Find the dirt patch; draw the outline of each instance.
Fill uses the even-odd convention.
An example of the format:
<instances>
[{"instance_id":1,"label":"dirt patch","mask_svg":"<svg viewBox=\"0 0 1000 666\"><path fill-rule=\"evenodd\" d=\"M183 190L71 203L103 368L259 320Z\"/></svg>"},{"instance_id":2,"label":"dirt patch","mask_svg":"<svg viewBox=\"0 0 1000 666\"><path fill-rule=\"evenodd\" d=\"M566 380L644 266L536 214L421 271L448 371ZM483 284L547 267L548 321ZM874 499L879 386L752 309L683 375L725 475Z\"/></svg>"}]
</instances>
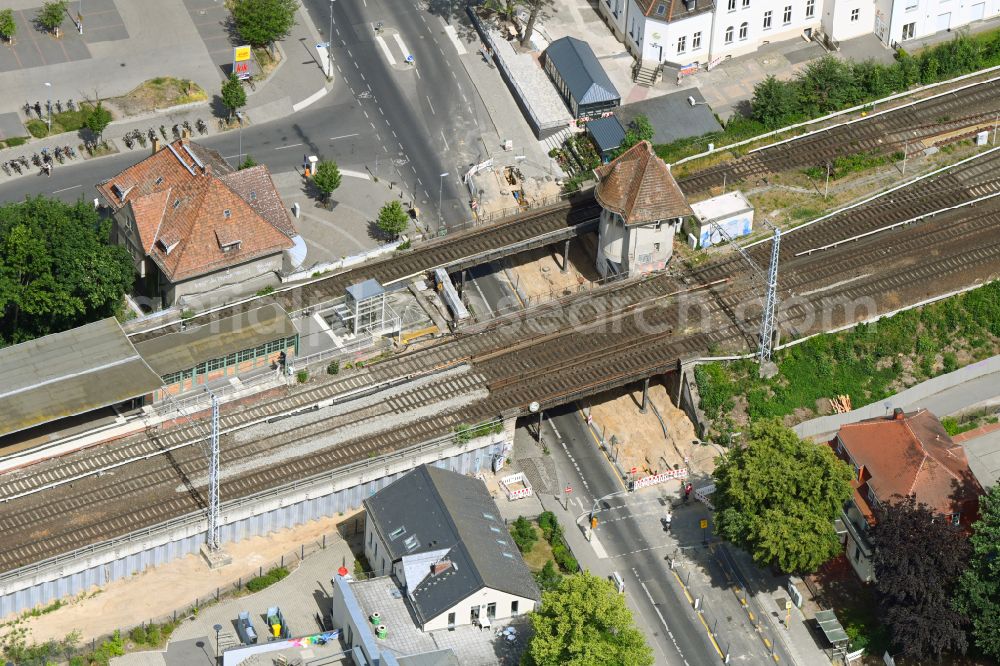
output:
<instances>
[{"instance_id":1,"label":"dirt patch","mask_svg":"<svg viewBox=\"0 0 1000 666\"><path fill-rule=\"evenodd\" d=\"M600 277L595 268L596 244L596 234L591 233L571 242L568 269L564 274L560 244L559 253L553 252L554 248L540 248L522 253L512 259L511 265L515 286L521 295L528 298L530 302L543 301L574 293L580 290L592 288Z\"/></svg>"},{"instance_id":2,"label":"dirt patch","mask_svg":"<svg viewBox=\"0 0 1000 666\"><path fill-rule=\"evenodd\" d=\"M684 412L673 405L664 386L650 383L649 399L659 412L666 426L666 436L659 420L651 407L644 415L640 411L642 390L605 392L596 396L591 404L591 413L595 427L602 433L607 443L614 435L619 464L623 469L639 468L641 477L675 468L687 466L692 474L710 474L714 467L715 450L698 442L693 425Z\"/></svg>"},{"instance_id":3,"label":"dirt patch","mask_svg":"<svg viewBox=\"0 0 1000 666\"><path fill-rule=\"evenodd\" d=\"M158 77L146 81L125 95L108 100L108 104L119 111L121 116L130 116L185 104L207 100L207 96L204 90L197 84L189 80L170 77Z\"/></svg>"},{"instance_id":4,"label":"dirt patch","mask_svg":"<svg viewBox=\"0 0 1000 666\"><path fill-rule=\"evenodd\" d=\"M552 550L551 546L545 539L541 529L538 525L533 523L533 527L536 533L538 539L534 544L529 552L522 556L531 571L536 572L541 571L547 561L553 560Z\"/></svg>"},{"instance_id":5,"label":"dirt patch","mask_svg":"<svg viewBox=\"0 0 1000 666\"><path fill-rule=\"evenodd\" d=\"M193 554L107 585L100 589L92 589L53 612L24 620L23 626L29 630L28 642L41 643L50 640L60 640L73 631L79 631L81 643L104 636L119 628L129 627L142 620L155 619L215 594L216 588L225 589L242 576L244 580L257 573L258 567L270 568L284 555L298 549L301 544L310 544L336 532L338 524L348 520L347 515L320 519L266 536L249 538L237 543L226 543L223 550L233 558L232 564L210 571L201 556Z\"/></svg>"}]
</instances>

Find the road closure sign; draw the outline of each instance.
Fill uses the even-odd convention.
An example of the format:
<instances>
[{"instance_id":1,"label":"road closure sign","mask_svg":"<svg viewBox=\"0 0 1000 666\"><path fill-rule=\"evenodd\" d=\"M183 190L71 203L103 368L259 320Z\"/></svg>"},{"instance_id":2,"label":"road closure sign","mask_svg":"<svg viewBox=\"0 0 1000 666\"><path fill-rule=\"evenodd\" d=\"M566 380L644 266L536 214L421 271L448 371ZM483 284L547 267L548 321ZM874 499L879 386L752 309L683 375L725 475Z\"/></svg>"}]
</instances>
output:
<instances>
[{"instance_id":1,"label":"road closure sign","mask_svg":"<svg viewBox=\"0 0 1000 666\"><path fill-rule=\"evenodd\" d=\"M249 45L234 47L233 54L233 73L240 79L249 79L251 76L252 51Z\"/></svg>"}]
</instances>

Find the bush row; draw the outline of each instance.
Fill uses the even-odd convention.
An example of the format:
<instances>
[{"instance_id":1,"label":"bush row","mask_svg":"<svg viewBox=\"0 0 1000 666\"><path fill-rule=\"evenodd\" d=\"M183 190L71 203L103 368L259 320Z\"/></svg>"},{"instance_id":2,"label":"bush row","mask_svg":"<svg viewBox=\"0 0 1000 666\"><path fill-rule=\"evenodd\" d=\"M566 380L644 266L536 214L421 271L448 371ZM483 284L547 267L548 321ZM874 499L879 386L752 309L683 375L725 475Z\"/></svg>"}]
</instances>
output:
<instances>
[{"instance_id":1,"label":"bush row","mask_svg":"<svg viewBox=\"0 0 1000 666\"><path fill-rule=\"evenodd\" d=\"M256 592L264 589L288 576L290 571L285 567L276 567L271 569L263 575L249 579L246 584L246 589L251 592Z\"/></svg>"}]
</instances>

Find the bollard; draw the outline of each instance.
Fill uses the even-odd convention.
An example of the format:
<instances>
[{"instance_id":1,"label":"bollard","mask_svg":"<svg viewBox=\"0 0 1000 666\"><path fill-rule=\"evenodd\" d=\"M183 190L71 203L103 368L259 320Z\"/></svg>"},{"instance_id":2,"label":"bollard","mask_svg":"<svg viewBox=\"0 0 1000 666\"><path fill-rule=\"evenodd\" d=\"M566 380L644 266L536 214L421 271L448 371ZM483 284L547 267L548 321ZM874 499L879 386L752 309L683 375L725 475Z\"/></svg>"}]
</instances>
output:
<instances>
[{"instance_id":1,"label":"bollard","mask_svg":"<svg viewBox=\"0 0 1000 666\"><path fill-rule=\"evenodd\" d=\"M697 596L694 600L694 604L693 606L695 611L699 611L700 610L701 602L701 598Z\"/></svg>"},{"instance_id":2,"label":"bollard","mask_svg":"<svg viewBox=\"0 0 1000 666\"><path fill-rule=\"evenodd\" d=\"M300 547L300 559L304 559L304 545L303 543Z\"/></svg>"},{"instance_id":3,"label":"bollard","mask_svg":"<svg viewBox=\"0 0 1000 666\"><path fill-rule=\"evenodd\" d=\"M326 550L326 535L324 534L322 538L322 549Z\"/></svg>"}]
</instances>

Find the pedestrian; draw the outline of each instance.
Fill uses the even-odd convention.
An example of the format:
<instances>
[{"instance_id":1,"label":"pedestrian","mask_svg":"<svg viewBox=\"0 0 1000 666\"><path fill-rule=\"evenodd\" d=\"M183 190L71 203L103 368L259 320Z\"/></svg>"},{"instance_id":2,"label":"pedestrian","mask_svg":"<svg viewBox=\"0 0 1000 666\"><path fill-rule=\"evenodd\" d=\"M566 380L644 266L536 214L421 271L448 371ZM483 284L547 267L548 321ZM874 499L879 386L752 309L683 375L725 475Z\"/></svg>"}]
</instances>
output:
<instances>
[{"instance_id":1,"label":"pedestrian","mask_svg":"<svg viewBox=\"0 0 1000 666\"><path fill-rule=\"evenodd\" d=\"M688 501L693 490L693 486L691 483L687 483L685 487L685 491L684 501L686 502Z\"/></svg>"},{"instance_id":2,"label":"pedestrian","mask_svg":"<svg viewBox=\"0 0 1000 666\"><path fill-rule=\"evenodd\" d=\"M668 510L664 518L665 525L666 531L670 532L672 523L672 513Z\"/></svg>"},{"instance_id":3,"label":"pedestrian","mask_svg":"<svg viewBox=\"0 0 1000 666\"><path fill-rule=\"evenodd\" d=\"M47 177L51 177L51 171L52 167L50 163L46 163L44 166L46 173Z\"/></svg>"}]
</instances>

